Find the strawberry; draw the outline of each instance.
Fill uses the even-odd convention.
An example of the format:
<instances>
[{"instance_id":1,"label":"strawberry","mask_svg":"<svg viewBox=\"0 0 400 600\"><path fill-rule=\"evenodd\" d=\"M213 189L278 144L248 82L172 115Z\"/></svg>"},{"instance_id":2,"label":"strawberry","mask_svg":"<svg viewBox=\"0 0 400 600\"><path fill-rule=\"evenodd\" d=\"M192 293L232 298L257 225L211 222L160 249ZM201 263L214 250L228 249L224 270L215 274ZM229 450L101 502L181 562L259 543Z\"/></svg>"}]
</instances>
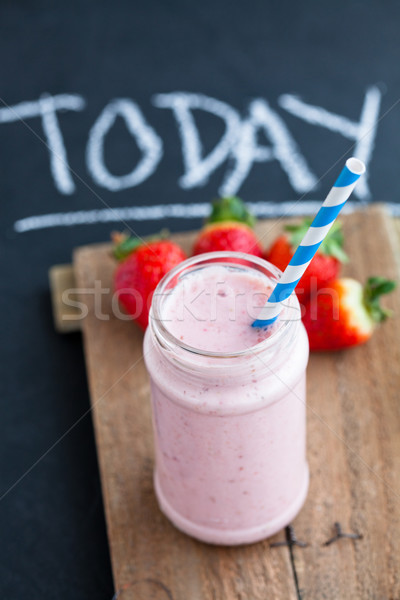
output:
<instances>
[{"instance_id":1,"label":"strawberry","mask_svg":"<svg viewBox=\"0 0 400 600\"><path fill-rule=\"evenodd\" d=\"M341 263L347 262L348 258L343 249L343 235L340 223L336 221L321 244L316 254L298 284L296 292L301 302L305 302L310 295L326 285L338 277L340 271ZM298 225L289 225L285 227L287 233L278 237L272 245L265 253L263 257L283 271L291 259L297 247L301 242L311 223L311 219L304 219L302 223Z\"/></svg>"},{"instance_id":2,"label":"strawberry","mask_svg":"<svg viewBox=\"0 0 400 600\"><path fill-rule=\"evenodd\" d=\"M146 243L135 238L122 238L115 236L118 243L114 249L114 256L122 261L118 266L114 274L114 288L118 295L119 302L144 331L148 324L148 318L152 295L159 282L167 272L187 258L184 251L176 244L168 240L153 240Z\"/></svg>"},{"instance_id":3,"label":"strawberry","mask_svg":"<svg viewBox=\"0 0 400 600\"><path fill-rule=\"evenodd\" d=\"M327 287L318 291L306 305L303 321L308 334L311 350L336 350L364 343L370 338L377 324L384 321L391 313L380 306L380 296L388 293L395 289L396 283L381 277L370 277L364 287L356 280L349 278L342 278L334 281Z\"/></svg>"},{"instance_id":4,"label":"strawberry","mask_svg":"<svg viewBox=\"0 0 400 600\"><path fill-rule=\"evenodd\" d=\"M214 201L212 205L212 212L205 226L201 231L196 240L193 249L193 255L216 251L230 251L241 252L254 255L260 257L262 256L262 249L259 241L252 229L255 220L246 207L242 200L236 197L228 197Z\"/></svg>"}]
</instances>

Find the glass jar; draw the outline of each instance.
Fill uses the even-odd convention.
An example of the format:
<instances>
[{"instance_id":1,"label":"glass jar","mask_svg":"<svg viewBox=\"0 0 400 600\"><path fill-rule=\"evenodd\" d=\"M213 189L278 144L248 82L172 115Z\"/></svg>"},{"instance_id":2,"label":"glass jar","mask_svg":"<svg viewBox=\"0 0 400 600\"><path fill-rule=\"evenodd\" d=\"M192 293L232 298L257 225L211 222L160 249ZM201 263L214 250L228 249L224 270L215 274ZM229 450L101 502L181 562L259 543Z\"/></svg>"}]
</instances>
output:
<instances>
[{"instance_id":1,"label":"glass jar","mask_svg":"<svg viewBox=\"0 0 400 600\"><path fill-rule=\"evenodd\" d=\"M306 430L306 405L305 372L309 354L307 334L301 322L299 304L295 293L288 299L281 317L271 336L251 347L237 352L212 352L187 345L171 333L163 316L163 308L170 292L196 271L201 277L210 266L221 265L226 271L228 280L230 272L255 272L265 278L266 287L274 287L280 276L280 271L262 259L244 254L222 252L196 256L183 262L166 275L159 285L153 297L149 323L144 342L144 358L150 376L155 454L154 485L160 508L176 527L195 538L209 543L230 545L249 543L271 536L284 527L295 517L305 500L309 479L305 448Z\"/></svg>"}]
</instances>

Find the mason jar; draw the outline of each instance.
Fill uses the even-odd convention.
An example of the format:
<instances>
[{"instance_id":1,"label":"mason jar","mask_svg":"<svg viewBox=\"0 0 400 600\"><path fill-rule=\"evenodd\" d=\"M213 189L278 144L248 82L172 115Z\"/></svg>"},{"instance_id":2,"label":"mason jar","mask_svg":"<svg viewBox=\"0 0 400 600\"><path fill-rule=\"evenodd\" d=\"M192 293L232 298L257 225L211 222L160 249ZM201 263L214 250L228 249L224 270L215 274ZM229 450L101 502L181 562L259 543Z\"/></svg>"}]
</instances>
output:
<instances>
[{"instance_id":1,"label":"mason jar","mask_svg":"<svg viewBox=\"0 0 400 600\"><path fill-rule=\"evenodd\" d=\"M306 456L306 373L309 351L307 335L301 321L299 303L294 292L286 301L280 319L268 335L261 335L253 346L234 350L214 351L207 332L197 338L200 342L187 344L186 336L176 334L176 312L166 314L171 297L181 303L180 289L188 281L207 282L208 287L217 266L227 286L234 276L236 287L243 278L244 295L248 287L245 278L252 278L270 292L282 273L266 261L246 254L220 252L196 256L181 263L164 277L154 294L144 344L144 358L150 378L155 454L154 486L160 509L177 528L189 535L208 543L230 545L250 543L269 537L287 525L298 513L306 498L309 478ZM227 333L231 322L227 321L219 329L221 337ZM185 328L185 312L181 310L182 324Z\"/></svg>"}]
</instances>

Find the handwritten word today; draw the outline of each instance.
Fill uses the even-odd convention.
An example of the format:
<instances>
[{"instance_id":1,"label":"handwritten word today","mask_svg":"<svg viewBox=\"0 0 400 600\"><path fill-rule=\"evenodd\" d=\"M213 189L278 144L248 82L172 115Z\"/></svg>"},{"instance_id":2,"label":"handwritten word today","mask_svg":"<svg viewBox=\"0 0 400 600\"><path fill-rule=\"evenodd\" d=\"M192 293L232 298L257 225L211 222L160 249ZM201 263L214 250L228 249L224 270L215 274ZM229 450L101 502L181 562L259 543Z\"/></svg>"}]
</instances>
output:
<instances>
[{"instance_id":1,"label":"handwritten word today","mask_svg":"<svg viewBox=\"0 0 400 600\"><path fill-rule=\"evenodd\" d=\"M237 193L248 176L254 163L277 161L285 173L294 191L303 194L317 187L317 176L312 171L284 120L263 97L250 101L244 116L225 102L200 94L173 92L153 95L152 102L157 108L170 110L176 122L181 143L184 173L177 182L184 190L205 185L213 172L224 163L228 165L218 192L223 196ZM138 104L129 98L117 98L106 105L89 131L86 149L86 161L88 170L95 183L105 189L116 192L139 185L155 172L163 156L163 141L147 120ZM83 111L86 105L85 98L76 94L60 94L52 96L45 93L39 100L23 102L0 109L0 123L25 122L33 118L40 118L50 161L50 169L56 189L62 194L68 195L74 193L75 185L61 128L60 117L64 111ZM380 110L381 94L377 86L370 86L365 93L358 123L320 107L305 103L295 95L283 94L278 99L278 105L285 111L308 123L340 134L354 143L353 154L368 165L372 155ZM129 133L135 141L141 153L139 160L128 174L118 176L111 173L105 162L105 147L107 135L118 117L122 117ZM200 132L193 117L196 110L220 117L225 128L220 140L206 156L203 151ZM357 187L354 193L359 199L368 199L370 193L366 176ZM261 131L271 145L259 145L258 138Z\"/></svg>"}]
</instances>

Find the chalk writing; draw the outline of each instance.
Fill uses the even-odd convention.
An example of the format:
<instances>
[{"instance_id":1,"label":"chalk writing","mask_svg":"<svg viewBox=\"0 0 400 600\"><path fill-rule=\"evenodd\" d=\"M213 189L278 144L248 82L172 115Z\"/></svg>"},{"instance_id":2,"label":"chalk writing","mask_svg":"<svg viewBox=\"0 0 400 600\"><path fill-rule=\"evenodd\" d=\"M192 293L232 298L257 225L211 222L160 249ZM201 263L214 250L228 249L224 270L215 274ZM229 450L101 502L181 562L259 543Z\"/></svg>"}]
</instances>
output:
<instances>
[{"instance_id":1,"label":"chalk writing","mask_svg":"<svg viewBox=\"0 0 400 600\"><path fill-rule=\"evenodd\" d=\"M153 96L154 105L160 108L172 108L177 122L182 144L182 150L185 173L179 180L181 187L186 189L206 184L211 173L217 169L228 157L237 140L240 130L241 121L239 113L227 104L200 94L190 94L182 93L160 94ZM199 133L192 114L195 109L210 113L224 119L226 131L218 143L206 158L202 156L202 146Z\"/></svg>"},{"instance_id":2,"label":"chalk writing","mask_svg":"<svg viewBox=\"0 0 400 600\"><path fill-rule=\"evenodd\" d=\"M71 176L65 147L62 134L57 117L57 111L67 110L76 111L82 111L85 107L85 101L80 95L61 94L53 96L45 94L38 100L30 102L22 102L16 105L0 108L0 124L21 121L30 128L25 122L28 118L41 117L43 130L45 136L44 145L48 148L50 161L50 167L55 185L59 192L63 194L72 194L75 190L75 185Z\"/></svg>"},{"instance_id":3,"label":"chalk writing","mask_svg":"<svg viewBox=\"0 0 400 600\"><path fill-rule=\"evenodd\" d=\"M205 185L213 173L226 162L226 167L218 191L220 195L237 194L248 177L254 164L276 161L286 176L295 193L304 194L316 188L319 181L301 151L301 141L295 140L283 118L264 98L256 98L250 101L243 115L227 103L205 95L185 92L158 93L152 97L153 105L161 109L170 109L176 122L182 151L183 173L176 182L185 190ZM140 107L131 98L115 98L107 104L95 121L89 132L85 155L88 172L97 185L110 191L116 192L138 186L154 174L163 156L163 140L147 121ZM22 122L47 148L50 161L50 171L56 188L61 194L69 195L75 192L74 174L69 165L67 151L58 117L62 111L82 111L86 106L85 98L76 94L43 95L38 99L0 108L0 124ZM310 104L293 94L283 94L277 99L280 108L311 125L324 128L354 142L353 155L363 160L367 167L372 157L379 119L381 92L377 86L370 86L366 91L358 122L316 105ZM148 207L135 207L66 212L28 217L17 221L14 226L16 231L21 232L51 227L123 220L134 220L170 218L197 218L207 215L207 203L197 204L171 204ZM105 161L105 146L108 134L114 125L117 117L121 117L140 152L140 158L129 173L122 175L112 174ZM195 110L221 118L225 128L219 140L208 153L204 153L201 133L195 119ZM253 206L256 214L267 217L282 214L284 204L255 202ZM372 197L366 176L353 193L361 200L366 201ZM44 139L33 131L27 121L37 117L41 118ZM302 212L314 212L315 202L300 204ZM258 135L264 133L268 145L259 144Z\"/></svg>"},{"instance_id":4,"label":"chalk writing","mask_svg":"<svg viewBox=\"0 0 400 600\"><path fill-rule=\"evenodd\" d=\"M139 107L131 99L119 99L113 101L105 107L93 126L89 133L86 156L88 169L95 182L100 186L112 191L118 191L138 185L148 178L155 170L162 156L162 141L152 127L148 125ZM105 137L115 122L118 115L124 119L128 130L135 139L142 154L140 161L129 174L121 176L112 175L106 167L104 159L104 147Z\"/></svg>"},{"instance_id":5,"label":"chalk writing","mask_svg":"<svg viewBox=\"0 0 400 600\"><path fill-rule=\"evenodd\" d=\"M292 114L311 124L323 127L331 131L339 133L345 137L356 142L353 153L358 158L366 164L367 170L365 175L360 181L354 192L355 196L361 199L370 199L370 193L368 185L368 166L372 155L377 128L381 98L381 91L375 86L371 86L366 93L359 123L354 122L347 118L330 112L320 107L307 104L296 96L288 94L281 95L278 100L280 106Z\"/></svg>"},{"instance_id":6,"label":"chalk writing","mask_svg":"<svg viewBox=\"0 0 400 600\"><path fill-rule=\"evenodd\" d=\"M27 217L17 220L14 224L15 231L19 233L57 227L70 227L80 225L90 225L98 223L158 221L165 219L203 219L208 216L210 209L210 203L183 203L163 204L148 206L134 206L116 207L93 210L86 210L47 214ZM254 215L261 218L271 218L281 215L291 216L302 215L315 215L324 199L319 200L274 202L260 201L246 203ZM393 216L400 216L400 203L385 203ZM350 212L358 207L360 203L348 201L346 207L342 212Z\"/></svg>"},{"instance_id":7,"label":"chalk writing","mask_svg":"<svg viewBox=\"0 0 400 600\"><path fill-rule=\"evenodd\" d=\"M254 162L277 160L287 175L290 183L295 191L300 193L309 191L317 184L317 179L310 170L297 145L283 121L276 112L272 110L265 100L259 99L251 102L249 109L250 117L243 122L241 133L238 137L237 143L232 147L232 154L236 161L236 166L220 188L220 195L233 195L238 192L243 182L247 177ZM270 148L259 146L257 142L257 134L259 129L263 130L272 143Z\"/></svg>"}]
</instances>

